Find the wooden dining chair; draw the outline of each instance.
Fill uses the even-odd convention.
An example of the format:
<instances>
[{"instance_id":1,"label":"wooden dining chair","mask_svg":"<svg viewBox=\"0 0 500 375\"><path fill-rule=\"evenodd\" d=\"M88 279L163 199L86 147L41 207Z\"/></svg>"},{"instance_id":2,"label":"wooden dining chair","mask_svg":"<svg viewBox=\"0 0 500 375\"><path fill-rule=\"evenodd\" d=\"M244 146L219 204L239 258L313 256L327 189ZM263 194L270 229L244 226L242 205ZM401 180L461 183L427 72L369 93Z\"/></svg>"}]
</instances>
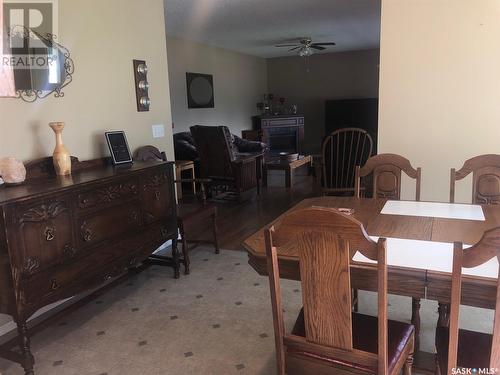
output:
<instances>
[{"instance_id":1,"label":"wooden dining chair","mask_svg":"<svg viewBox=\"0 0 500 375\"><path fill-rule=\"evenodd\" d=\"M444 326L438 326L436 330L436 374L451 374L453 368L477 369L490 368L500 369L500 277L498 280L493 330L493 334L488 334L467 330L459 329L459 315L461 300L462 268L473 268L481 265L496 257L500 261L500 227L485 232L481 240L474 246L464 251L462 243L455 243L454 248L451 293L451 304L449 318L449 328Z\"/></svg>"},{"instance_id":2,"label":"wooden dining chair","mask_svg":"<svg viewBox=\"0 0 500 375\"><path fill-rule=\"evenodd\" d=\"M373 150L373 141L370 135L365 130L357 128L345 128L336 131L327 136L324 140L322 146L322 178L321 176L323 194L328 195L354 195L355 166L364 164L372 154Z\"/></svg>"},{"instance_id":3,"label":"wooden dining chair","mask_svg":"<svg viewBox=\"0 0 500 375\"><path fill-rule=\"evenodd\" d=\"M455 203L455 187L456 181L463 179L471 173L473 173L472 204L489 204L496 205L500 204L500 155L494 154L485 154L470 159L465 162L460 170L451 169L450 184L450 202Z\"/></svg>"},{"instance_id":4,"label":"wooden dining chair","mask_svg":"<svg viewBox=\"0 0 500 375\"><path fill-rule=\"evenodd\" d=\"M188 242L196 243L205 242L193 239L190 235L208 222L211 224L213 235L213 244L215 248L215 253L219 255L219 248L217 232L217 208L214 204L206 202L206 194L205 183L209 183L210 179L185 179L175 180L176 184L186 182L200 184L200 193L201 197L200 202L194 203L184 203L177 206L177 223L180 235L182 246L182 258L176 260L184 265L185 274L190 274L190 262ZM138 149L136 153L136 159L142 161L167 160L165 152L161 152L154 146L148 145ZM166 257L159 255L152 255L151 258L161 264ZM178 266L174 265L176 277L179 276Z\"/></svg>"},{"instance_id":5,"label":"wooden dining chair","mask_svg":"<svg viewBox=\"0 0 500 375\"><path fill-rule=\"evenodd\" d=\"M356 166L355 179L355 196L359 198L361 194L361 179L366 177L372 174L373 188L373 198L386 198L398 201L401 197L401 185L402 171L416 182L415 200L420 202L421 174L421 168L414 169L409 160L399 155L389 153L376 155L368 159L363 167Z\"/></svg>"},{"instance_id":6,"label":"wooden dining chair","mask_svg":"<svg viewBox=\"0 0 500 375\"><path fill-rule=\"evenodd\" d=\"M421 168L414 169L409 160L397 154L380 154L369 158L363 167L357 166L355 174L355 195L358 199L361 195L361 179L370 176L373 185L371 190L373 199L385 198L395 200L401 199L401 180L403 172L416 181L415 198L416 201L420 201L421 173ZM415 347L417 351L419 347L420 317L420 311L421 301L417 298L412 298L412 322L416 328L415 343ZM358 291L354 289L353 293L354 309L358 310Z\"/></svg>"},{"instance_id":7,"label":"wooden dining chair","mask_svg":"<svg viewBox=\"0 0 500 375\"><path fill-rule=\"evenodd\" d=\"M413 357L414 329L412 325L387 319L387 284L386 241L381 238L377 243L370 239L359 221L334 209L314 207L295 211L284 216L278 226L267 229L265 233L267 263L271 292L278 374L298 375L307 374L331 375L346 374L399 374L403 368L406 375L411 374ZM350 263L357 249L369 259L377 261L378 287L378 318L352 312L351 299ZM298 254L301 278L303 307L290 334L285 333L280 284L280 267L277 254Z\"/></svg>"}]
</instances>

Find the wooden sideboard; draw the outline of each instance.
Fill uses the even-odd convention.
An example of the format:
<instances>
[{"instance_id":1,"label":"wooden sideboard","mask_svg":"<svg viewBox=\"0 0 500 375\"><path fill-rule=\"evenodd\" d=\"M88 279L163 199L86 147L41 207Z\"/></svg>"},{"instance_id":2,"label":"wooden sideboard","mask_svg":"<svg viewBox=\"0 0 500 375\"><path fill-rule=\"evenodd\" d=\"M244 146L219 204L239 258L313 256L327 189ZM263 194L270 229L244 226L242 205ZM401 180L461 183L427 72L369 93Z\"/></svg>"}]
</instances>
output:
<instances>
[{"instance_id":1,"label":"wooden sideboard","mask_svg":"<svg viewBox=\"0 0 500 375\"><path fill-rule=\"evenodd\" d=\"M73 157L73 174L67 177L55 177L51 157L27 165L28 177L23 185L0 187L0 312L12 316L18 326L21 354L0 347L0 356L21 364L25 370L25 374L33 374L34 359L30 351L30 343L26 323L27 319L44 306L93 288L133 267L146 259L162 244L169 240L173 241L174 267L178 273L176 209L174 190L173 162L137 162L127 167L112 167L107 158L82 163Z\"/></svg>"}]
</instances>

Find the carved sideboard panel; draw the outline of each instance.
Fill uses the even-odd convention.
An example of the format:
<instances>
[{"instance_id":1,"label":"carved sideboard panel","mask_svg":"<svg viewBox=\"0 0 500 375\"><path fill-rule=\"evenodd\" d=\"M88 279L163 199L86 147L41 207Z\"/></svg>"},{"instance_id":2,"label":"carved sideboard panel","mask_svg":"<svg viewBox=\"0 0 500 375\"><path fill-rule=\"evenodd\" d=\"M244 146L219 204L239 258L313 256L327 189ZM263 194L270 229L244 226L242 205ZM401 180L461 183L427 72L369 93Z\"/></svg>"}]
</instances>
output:
<instances>
[{"instance_id":1,"label":"carved sideboard panel","mask_svg":"<svg viewBox=\"0 0 500 375\"><path fill-rule=\"evenodd\" d=\"M14 235L11 244L16 251L15 256L23 275L31 275L65 259L68 249L76 248L72 228L70 224L72 220L71 199L68 195L44 200L31 204L25 204L18 206L10 206L17 218L18 226L10 228L10 233Z\"/></svg>"},{"instance_id":2,"label":"carved sideboard panel","mask_svg":"<svg viewBox=\"0 0 500 375\"><path fill-rule=\"evenodd\" d=\"M80 194L78 198L79 207L83 209L104 205L118 201L128 199L138 195L138 187L137 182L134 178L134 180L121 183L111 184L101 188Z\"/></svg>"}]
</instances>

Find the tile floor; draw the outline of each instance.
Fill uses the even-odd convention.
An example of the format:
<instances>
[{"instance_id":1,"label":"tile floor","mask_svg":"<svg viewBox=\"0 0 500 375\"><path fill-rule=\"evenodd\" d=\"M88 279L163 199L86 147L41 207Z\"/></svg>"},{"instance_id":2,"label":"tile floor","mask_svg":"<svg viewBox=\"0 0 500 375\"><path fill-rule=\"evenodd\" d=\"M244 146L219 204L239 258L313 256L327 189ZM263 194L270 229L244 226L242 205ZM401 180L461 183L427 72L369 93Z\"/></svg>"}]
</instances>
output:
<instances>
[{"instance_id":1,"label":"tile floor","mask_svg":"<svg viewBox=\"0 0 500 375\"><path fill-rule=\"evenodd\" d=\"M192 273L177 280L172 279L172 269L155 266L131 278L33 337L32 346L36 361L36 375L161 375L193 374L208 375L237 374L270 375L275 373L273 328L267 279L258 275L247 263L246 252L222 251L220 255L214 255L211 249L199 248L192 252ZM300 283L284 280L281 285L288 328L292 325L301 306ZM432 351L433 334L437 305L432 302L424 302L422 309L423 336L422 347ZM391 296L390 316L407 322L410 316L411 299ZM376 297L368 293L360 293L360 307L363 312L374 313L376 308ZM0 375L23 375L22 367L0 359ZM465 323L482 321L493 316L481 310L471 309L466 311ZM490 329L488 324L481 324L485 330Z\"/></svg>"}]
</instances>

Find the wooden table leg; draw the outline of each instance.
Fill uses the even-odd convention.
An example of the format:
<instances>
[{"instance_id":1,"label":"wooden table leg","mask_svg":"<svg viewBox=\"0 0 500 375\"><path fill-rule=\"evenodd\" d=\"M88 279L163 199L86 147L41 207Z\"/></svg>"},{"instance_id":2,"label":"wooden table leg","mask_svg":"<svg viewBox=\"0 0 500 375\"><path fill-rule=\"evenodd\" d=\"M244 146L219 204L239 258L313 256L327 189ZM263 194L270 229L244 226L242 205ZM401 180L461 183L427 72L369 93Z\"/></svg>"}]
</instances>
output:
<instances>
[{"instance_id":1,"label":"wooden table leg","mask_svg":"<svg viewBox=\"0 0 500 375\"><path fill-rule=\"evenodd\" d=\"M178 279L179 277L180 279L180 266L178 250L178 240L173 238L172 243L172 257L174 272L174 278Z\"/></svg>"},{"instance_id":2,"label":"wooden table leg","mask_svg":"<svg viewBox=\"0 0 500 375\"><path fill-rule=\"evenodd\" d=\"M419 351L419 338L421 322L420 319L420 314L421 300L418 298L412 298L412 314L411 321L415 328L415 336L414 351L417 352Z\"/></svg>"},{"instance_id":3,"label":"wooden table leg","mask_svg":"<svg viewBox=\"0 0 500 375\"><path fill-rule=\"evenodd\" d=\"M178 220L179 225L179 231L181 238L182 254L183 256L185 273L187 276L190 272L190 264L189 251L186 236L184 229L184 224L182 220Z\"/></svg>"},{"instance_id":4,"label":"wooden table leg","mask_svg":"<svg viewBox=\"0 0 500 375\"><path fill-rule=\"evenodd\" d=\"M217 230L218 232L217 223L217 212L216 210L212 218L213 224L213 232L215 249L215 253L218 254L220 253L219 245L218 241Z\"/></svg>"},{"instance_id":5,"label":"wooden table leg","mask_svg":"<svg viewBox=\"0 0 500 375\"><path fill-rule=\"evenodd\" d=\"M357 289L352 289L352 307L354 312L358 312L359 310L359 294Z\"/></svg>"},{"instance_id":6,"label":"wooden table leg","mask_svg":"<svg viewBox=\"0 0 500 375\"><path fill-rule=\"evenodd\" d=\"M193 166L190 168L191 172L192 180L193 178L192 187L193 194L196 198L196 182L194 181L196 177L195 174L194 163ZM181 185L181 189L182 191L182 187Z\"/></svg>"},{"instance_id":7,"label":"wooden table leg","mask_svg":"<svg viewBox=\"0 0 500 375\"><path fill-rule=\"evenodd\" d=\"M183 199L182 198L182 183L180 182L176 182L177 198L179 200ZM180 167L176 167L176 180L180 181L182 178L182 171Z\"/></svg>"},{"instance_id":8,"label":"wooden table leg","mask_svg":"<svg viewBox=\"0 0 500 375\"><path fill-rule=\"evenodd\" d=\"M263 175L264 161L262 156L256 159L256 168L257 188L257 194L260 195L261 189L261 180L263 180Z\"/></svg>"},{"instance_id":9,"label":"wooden table leg","mask_svg":"<svg viewBox=\"0 0 500 375\"><path fill-rule=\"evenodd\" d=\"M445 304L440 302L438 304L438 315L439 313L438 323L437 323L439 327L448 327L449 325L449 304Z\"/></svg>"},{"instance_id":10,"label":"wooden table leg","mask_svg":"<svg viewBox=\"0 0 500 375\"><path fill-rule=\"evenodd\" d=\"M288 189L289 188L292 186L293 180L293 174L292 167L291 169L290 167L285 170L285 185Z\"/></svg>"}]
</instances>

